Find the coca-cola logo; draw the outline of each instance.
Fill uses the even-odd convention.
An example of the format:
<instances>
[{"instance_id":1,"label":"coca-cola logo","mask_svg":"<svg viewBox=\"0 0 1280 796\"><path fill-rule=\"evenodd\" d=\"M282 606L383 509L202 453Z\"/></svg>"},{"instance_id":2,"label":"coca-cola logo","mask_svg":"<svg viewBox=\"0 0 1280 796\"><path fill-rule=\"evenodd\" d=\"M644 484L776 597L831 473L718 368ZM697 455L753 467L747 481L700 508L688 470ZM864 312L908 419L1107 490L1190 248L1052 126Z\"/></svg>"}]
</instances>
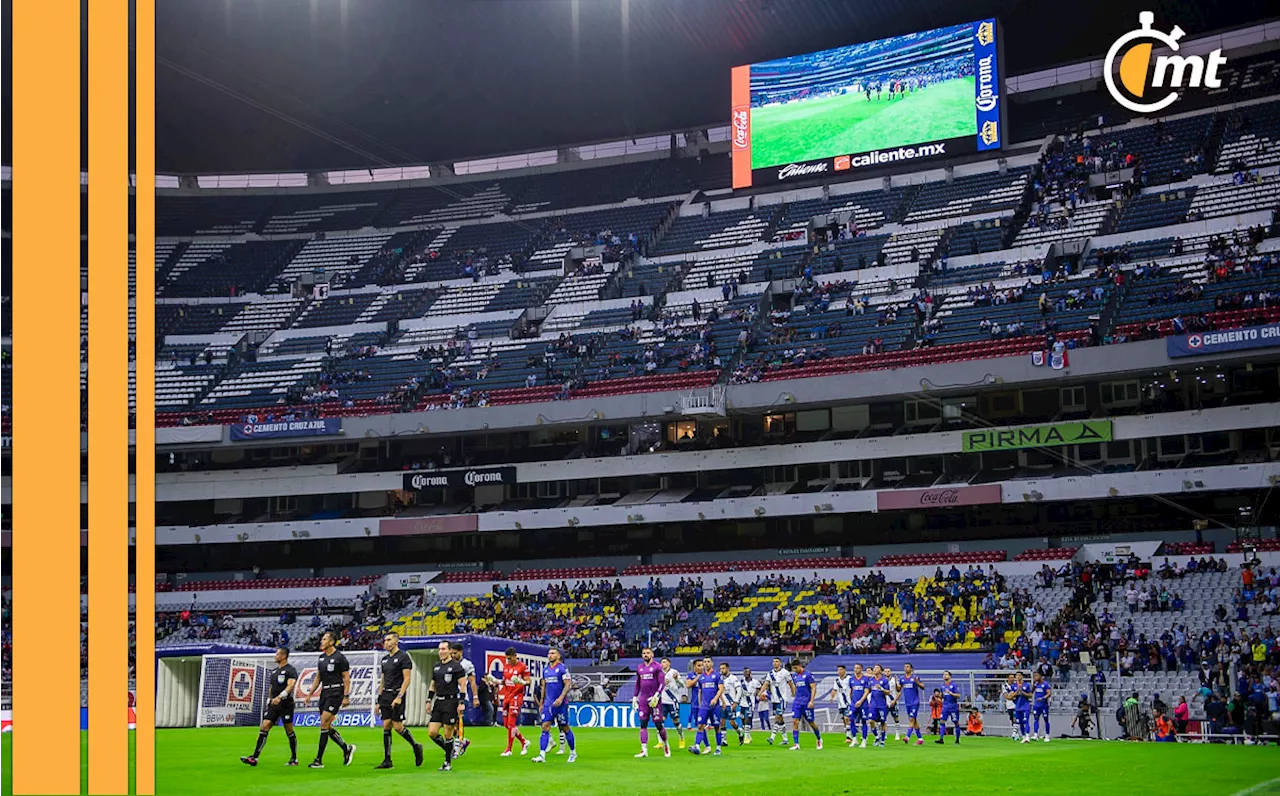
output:
<instances>
[{"instance_id":1,"label":"coca-cola logo","mask_svg":"<svg viewBox=\"0 0 1280 796\"><path fill-rule=\"evenodd\" d=\"M960 495L959 491L954 489L927 490L919 495L919 503L922 505L955 505L959 503Z\"/></svg>"},{"instance_id":2,"label":"coca-cola logo","mask_svg":"<svg viewBox=\"0 0 1280 796\"><path fill-rule=\"evenodd\" d=\"M745 108L733 110L732 116L733 138L733 146L737 149L746 149L749 142L749 109Z\"/></svg>"},{"instance_id":3,"label":"coca-cola logo","mask_svg":"<svg viewBox=\"0 0 1280 796\"><path fill-rule=\"evenodd\" d=\"M778 180L780 181L792 177L805 176L824 173L828 170L829 163L827 160L810 164L789 164L781 168L778 173Z\"/></svg>"}]
</instances>

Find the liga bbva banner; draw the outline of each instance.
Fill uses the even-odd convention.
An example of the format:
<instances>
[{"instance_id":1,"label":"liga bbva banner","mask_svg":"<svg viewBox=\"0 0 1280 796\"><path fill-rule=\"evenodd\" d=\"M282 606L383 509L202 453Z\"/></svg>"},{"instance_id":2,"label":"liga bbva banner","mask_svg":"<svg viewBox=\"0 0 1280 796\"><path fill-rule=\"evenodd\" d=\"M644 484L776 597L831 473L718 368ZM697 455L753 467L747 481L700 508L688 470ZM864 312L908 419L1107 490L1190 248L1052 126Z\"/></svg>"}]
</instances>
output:
<instances>
[{"instance_id":1,"label":"liga bbva banner","mask_svg":"<svg viewBox=\"0 0 1280 796\"><path fill-rule=\"evenodd\" d=\"M1111 420L1092 420L1012 428L995 428L963 432L962 449L966 453L1076 444L1083 444L1112 441L1113 428Z\"/></svg>"},{"instance_id":2,"label":"liga bbva banner","mask_svg":"<svg viewBox=\"0 0 1280 796\"><path fill-rule=\"evenodd\" d=\"M295 421L286 421L266 423L238 423L230 426L230 437L232 441L247 441L299 437L326 436L339 435L342 430L342 418L324 418Z\"/></svg>"}]
</instances>

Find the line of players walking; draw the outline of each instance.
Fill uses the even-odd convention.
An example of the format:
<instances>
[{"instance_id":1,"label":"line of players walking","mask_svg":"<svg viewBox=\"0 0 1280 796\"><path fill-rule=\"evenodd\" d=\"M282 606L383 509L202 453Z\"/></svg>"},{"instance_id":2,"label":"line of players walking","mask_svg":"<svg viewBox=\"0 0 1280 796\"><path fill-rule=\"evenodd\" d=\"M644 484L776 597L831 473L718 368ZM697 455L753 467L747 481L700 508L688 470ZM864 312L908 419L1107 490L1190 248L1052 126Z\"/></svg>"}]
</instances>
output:
<instances>
[{"instance_id":1,"label":"line of players walking","mask_svg":"<svg viewBox=\"0 0 1280 796\"><path fill-rule=\"evenodd\" d=\"M649 757L649 724L653 722L664 757L672 756L666 721L670 715L682 749L687 748L680 716L680 693L689 688L692 730L696 730L690 753L722 755L727 729L735 730L740 745L752 743L753 711L758 713L761 728L769 727L768 744L787 739L786 706L790 704L790 750L799 750L802 727L814 733L816 750L823 749L822 734L814 715L819 683L800 660L785 669L780 658L772 659L772 669L759 680L748 667L738 677L725 661L716 666L710 656L695 661L689 676L674 670L668 657L655 662L653 650L645 648L637 670L633 705L640 721L638 758ZM885 747L889 715L897 722L899 705L907 717L906 743L924 744L919 714L923 705L938 721L938 744L945 744L949 724L956 744L961 740L960 690L948 671L928 703L924 703L924 685L907 662L901 679L879 663L868 669L856 662L851 676L843 663L826 698L835 700L845 731L843 741L852 748ZM428 688L428 738L444 751L443 772L468 749L463 719L467 694L474 708L479 706L474 664L464 658L462 644L441 641ZM322 635L316 678L302 702L309 703L319 692L320 732L316 757L308 767L321 768L330 741L342 751L344 765L350 765L356 750L333 726L339 712L350 705L350 668L332 633ZM385 636L378 701L383 730L383 761L374 768L392 769L393 732L412 748L416 767L423 765L424 749L405 724L405 700L414 668L396 633ZM541 730L539 750L531 762L546 763L553 727L559 730L560 753L568 746L568 764L577 761L576 740L567 715L572 677L558 650L552 648L538 696ZM297 766L297 740L293 723L298 672L289 662L288 650L281 648L275 654L276 667L268 673L269 691L254 752L239 760L255 767L273 725L282 724L290 746L289 766ZM1044 741L1049 741L1049 705L1053 688L1038 671L1030 684L1020 672L1010 677L1002 693L1015 725L1014 737L1025 743L1035 739L1042 718L1045 725ZM520 733L519 721L532 676L513 648L508 648L499 686L508 738L505 758L519 742L521 755L527 755L531 742Z\"/></svg>"},{"instance_id":2,"label":"line of players walking","mask_svg":"<svg viewBox=\"0 0 1280 796\"><path fill-rule=\"evenodd\" d=\"M690 753L720 755L725 745L725 730L735 730L740 745L752 743L753 711L758 712L760 728L769 727L768 744L787 740L786 709L790 704L790 750L799 750L802 727L814 733L816 750L823 749L822 733L814 716L818 682L800 661L787 670L779 657L772 660L772 669L759 680L748 667L740 676L732 674L727 663L714 667L711 656L694 662L692 674L685 676L672 669L669 658L654 664L651 650L645 650L637 672L635 706L639 714L641 750L634 757L648 757L648 723L654 720L660 739L654 746L670 757L670 746L664 724L669 715L679 736L679 748L685 748L685 730L680 721L680 694L682 685L689 688L692 726L697 731ZM886 746L889 716L898 724L899 708L906 714L907 729L903 742L925 743L919 715L924 708L937 723L937 744L944 744L949 733L958 745L966 727L960 716L961 691L950 672L943 672L943 683L926 703L923 684L908 662L902 678L895 678L890 668L879 664L866 669L857 662L851 676L844 664L838 666L835 681L825 698L836 702L844 728L844 742L852 748L866 748L869 739L875 748ZM1049 709L1052 685L1038 672L1029 684L1022 673L1011 675L1002 693L1015 726L1013 737L1025 743L1036 739L1041 719L1045 726L1044 742L1050 740Z\"/></svg>"}]
</instances>

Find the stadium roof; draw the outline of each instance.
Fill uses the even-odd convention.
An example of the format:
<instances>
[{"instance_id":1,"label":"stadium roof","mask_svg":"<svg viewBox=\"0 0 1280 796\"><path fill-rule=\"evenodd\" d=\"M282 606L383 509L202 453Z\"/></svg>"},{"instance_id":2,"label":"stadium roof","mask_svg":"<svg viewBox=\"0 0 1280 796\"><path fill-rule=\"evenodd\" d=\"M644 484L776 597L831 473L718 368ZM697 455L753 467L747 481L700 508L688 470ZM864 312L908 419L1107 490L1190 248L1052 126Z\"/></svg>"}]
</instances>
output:
<instances>
[{"instance_id":1,"label":"stadium roof","mask_svg":"<svg viewBox=\"0 0 1280 796\"><path fill-rule=\"evenodd\" d=\"M1159 28L1176 21L1192 36L1254 22L1275 14L1270 0L1082 0L1069 6L1024 0L667 0L166 0L157 4L157 168L166 173L220 173L374 167L446 161L724 124L728 116L728 71L731 66L996 15L1004 24L1007 75L1099 56L1116 36L1134 27L1139 10L1155 10ZM5 135L4 163L11 163Z\"/></svg>"}]
</instances>

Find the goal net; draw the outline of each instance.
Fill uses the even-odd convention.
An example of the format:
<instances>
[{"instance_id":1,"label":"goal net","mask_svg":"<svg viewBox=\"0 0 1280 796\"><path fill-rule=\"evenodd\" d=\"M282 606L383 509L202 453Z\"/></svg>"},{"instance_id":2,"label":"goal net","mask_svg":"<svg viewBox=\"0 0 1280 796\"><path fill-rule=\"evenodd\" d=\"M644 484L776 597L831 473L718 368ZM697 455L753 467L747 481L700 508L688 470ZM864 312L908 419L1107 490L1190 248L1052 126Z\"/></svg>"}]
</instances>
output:
<instances>
[{"instance_id":1,"label":"goal net","mask_svg":"<svg viewBox=\"0 0 1280 796\"><path fill-rule=\"evenodd\" d=\"M255 726L261 722L270 691L268 672L275 667L273 654L249 654L245 655L207 655L202 658L196 727L229 726ZM345 653L349 663L351 684L349 707L342 710L335 721L335 726L376 726L376 691L381 651L354 651ZM302 700L314 683L317 673L314 654L299 655L293 661L299 675L295 690L296 703L294 722L297 727L319 726L318 696L306 705Z\"/></svg>"}]
</instances>

